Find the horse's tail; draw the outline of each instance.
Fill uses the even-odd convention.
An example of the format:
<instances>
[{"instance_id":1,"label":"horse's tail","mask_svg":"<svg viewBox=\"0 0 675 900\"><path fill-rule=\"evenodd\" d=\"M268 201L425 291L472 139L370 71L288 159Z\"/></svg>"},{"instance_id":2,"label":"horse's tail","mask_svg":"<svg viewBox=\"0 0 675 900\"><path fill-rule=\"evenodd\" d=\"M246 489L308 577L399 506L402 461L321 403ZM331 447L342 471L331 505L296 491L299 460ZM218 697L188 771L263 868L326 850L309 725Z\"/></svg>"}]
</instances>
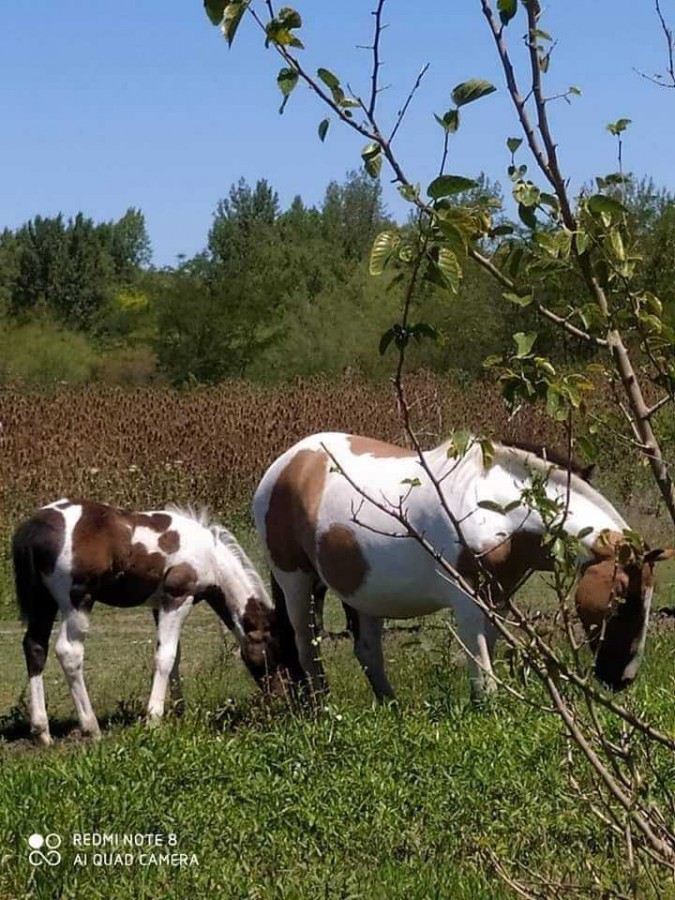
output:
<instances>
[{"instance_id":1,"label":"horse's tail","mask_svg":"<svg viewBox=\"0 0 675 900\"><path fill-rule=\"evenodd\" d=\"M26 623L35 618L37 611L36 607L46 590L41 577L36 558L36 537L45 525L30 519L21 524L14 533L12 544L12 552L17 602L22 622Z\"/></svg>"}]
</instances>

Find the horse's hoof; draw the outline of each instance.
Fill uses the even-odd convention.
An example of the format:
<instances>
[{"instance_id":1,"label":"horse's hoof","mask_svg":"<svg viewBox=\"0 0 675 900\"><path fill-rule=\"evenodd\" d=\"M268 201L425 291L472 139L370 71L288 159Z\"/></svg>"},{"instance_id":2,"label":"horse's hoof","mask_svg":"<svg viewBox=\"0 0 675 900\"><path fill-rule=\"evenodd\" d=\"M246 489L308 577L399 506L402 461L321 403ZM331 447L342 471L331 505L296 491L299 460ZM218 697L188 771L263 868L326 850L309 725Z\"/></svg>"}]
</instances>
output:
<instances>
[{"instance_id":1,"label":"horse's hoof","mask_svg":"<svg viewBox=\"0 0 675 900\"><path fill-rule=\"evenodd\" d=\"M51 735L48 731L42 731L33 733L33 738L37 746L50 746L53 742Z\"/></svg>"}]
</instances>

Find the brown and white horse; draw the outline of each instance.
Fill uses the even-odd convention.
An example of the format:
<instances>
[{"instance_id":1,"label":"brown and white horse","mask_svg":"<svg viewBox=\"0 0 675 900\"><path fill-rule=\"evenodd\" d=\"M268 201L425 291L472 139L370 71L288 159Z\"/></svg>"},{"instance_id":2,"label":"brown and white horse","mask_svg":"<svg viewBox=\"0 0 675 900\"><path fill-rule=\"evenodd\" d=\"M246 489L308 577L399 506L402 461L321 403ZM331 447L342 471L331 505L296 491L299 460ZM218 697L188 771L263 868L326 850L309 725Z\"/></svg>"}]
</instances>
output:
<instances>
[{"instance_id":1,"label":"brown and white horse","mask_svg":"<svg viewBox=\"0 0 675 900\"><path fill-rule=\"evenodd\" d=\"M516 446L495 444L493 462L486 467L476 442L460 460L449 456L448 442L424 454L424 459L462 531L463 544L442 507L437 490L415 452L367 438L339 433L322 433L299 442L271 465L258 485L253 504L256 526L270 558L276 607L284 602L295 631L301 664L317 691L324 686L322 667L314 648L311 611L313 595L321 602L321 585L330 587L342 599L352 627L356 654L379 700L394 695L385 673L382 646L383 617L416 617L449 607L454 611L459 637L468 653L473 697L493 689L492 658L497 632L471 597L441 571L433 558L386 512L401 506L412 528L470 582L476 570L476 554L493 575L504 600L533 572L552 567L541 543L546 529L538 512L516 502L533 483L533 473L546 476L545 493L568 503L564 526L569 534L581 535L579 563L581 576L576 597L578 613L591 639L597 677L616 690L634 680L643 650L653 590L653 564L675 551L650 550L642 564L620 565L614 546L624 540L625 521L609 502L583 478ZM357 487L376 503L368 503Z\"/></svg>"},{"instance_id":2,"label":"brown and white horse","mask_svg":"<svg viewBox=\"0 0 675 900\"><path fill-rule=\"evenodd\" d=\"M31 729L39 743L50 743L42 674L46 662L50 635L58 611L64 619L55 648L67 680L83 733L99 736L99 726L90 702L83 677L84 641L93 604L97 602L119 607L134 607L145 603L153 609L157 630L154 676L148 710L150 722L163 716L168 681L175 699L179 699L179 638L182 624L195 604L204 599L239 640L242 658L256 681L266 690L279 690L285 659L292 674L298 658L292 640L284 639L284 622L276 620L271 601L259 575L232 535L225 528L173 507L161 511L133 512L90 501L72 501L64 499L39 509L16 529L13 544L16 590L20 610L27 627L23 643L29 678L29 705Z\"/></svg>"}]
</instances>

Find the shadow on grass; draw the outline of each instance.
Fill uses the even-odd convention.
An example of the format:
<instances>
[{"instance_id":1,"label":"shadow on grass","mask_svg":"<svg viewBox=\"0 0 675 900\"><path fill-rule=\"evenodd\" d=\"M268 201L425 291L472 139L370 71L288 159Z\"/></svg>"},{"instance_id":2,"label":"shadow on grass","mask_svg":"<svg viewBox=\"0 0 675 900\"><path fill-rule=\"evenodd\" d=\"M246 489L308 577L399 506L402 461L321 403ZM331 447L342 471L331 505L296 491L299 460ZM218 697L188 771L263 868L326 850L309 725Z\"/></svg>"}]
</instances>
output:
<instances>
[{"instance_id":1,"label":"shadow on grass","mask_svg":"<svg viewBox=\"0 0 675 900\"><path fill-rule=\"evenodd\" d=\"M5 715L0 717L0 745L37 746L32 739L27 709L18 703ZM142 720L144 715L141 704L120 702L115 711L100 720L101 733L120 727L132 725ZM82 734L77 720L73 717L54 719L50 717L49 724L51 736L55 741L66 742L82 742L90 739Z\"/></svg>"}]
</instances>

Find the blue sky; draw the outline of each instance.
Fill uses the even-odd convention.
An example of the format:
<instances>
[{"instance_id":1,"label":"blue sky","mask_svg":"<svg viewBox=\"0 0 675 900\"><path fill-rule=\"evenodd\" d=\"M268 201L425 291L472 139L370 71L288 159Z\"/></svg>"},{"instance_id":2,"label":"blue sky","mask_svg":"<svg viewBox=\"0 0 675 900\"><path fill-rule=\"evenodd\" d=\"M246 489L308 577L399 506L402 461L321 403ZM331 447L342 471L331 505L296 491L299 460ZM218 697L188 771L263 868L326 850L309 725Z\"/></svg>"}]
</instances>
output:
<instances>
[{"instance_id":1,"label":"blue sky","mask_svg":"<svg viewBox=\"0 0 675 900\"><path fill-rule=\"evenodd\" d=\"M0 10L0 142L0 227L15 227L36 214L73 214L80 210L97 219L115 218L132 205L145 211L156 265L173 264L178 253L192 254L203 247L216 202L236 179L267 177L286 204L298 192L310 203L319 202L327 183L358 164L362 140L334 122L323 146L316 136L316 126L326 113L312 95L298 87L282 117L277 114L280 97L274 80L280 61L265 49L251 22L245 22L232 51L204 16L200 0L119 0L115 4L67 0L4 1ZM548 83L550 94L575 84L584 92L570 107L559 101L552 112L564 169L575 185L616 168L615 149L604 125L624 115L633 121L624 149L625 167L674 190L675 94L646 83L633 69L656 71L664 63L664 47L651 0L550 0L544 26L559 39ZM383 121L390 121L424 62L432 63L398 142L398 152L410 177L425 184L437 165L440 131L431 114L447 110L452 86L471 77L484 77L498 85L499 92L466 109L462 128L452 141L449 171L473 176L482 170L503 182L508 158L504 139L518 133L479 0L389 0L383 50ZM305 65L329 67L358 92L367 90L369 57L356 46L369 42L374 0L342 0L341 4L307 0L295 4L304 17ZM390 212L404 216L403 203L385 183ZM664 0L663 9L675 23L675 0ZM515 43L521 30L511 25L508 32Z\"/></svg>"}]
</instances>

